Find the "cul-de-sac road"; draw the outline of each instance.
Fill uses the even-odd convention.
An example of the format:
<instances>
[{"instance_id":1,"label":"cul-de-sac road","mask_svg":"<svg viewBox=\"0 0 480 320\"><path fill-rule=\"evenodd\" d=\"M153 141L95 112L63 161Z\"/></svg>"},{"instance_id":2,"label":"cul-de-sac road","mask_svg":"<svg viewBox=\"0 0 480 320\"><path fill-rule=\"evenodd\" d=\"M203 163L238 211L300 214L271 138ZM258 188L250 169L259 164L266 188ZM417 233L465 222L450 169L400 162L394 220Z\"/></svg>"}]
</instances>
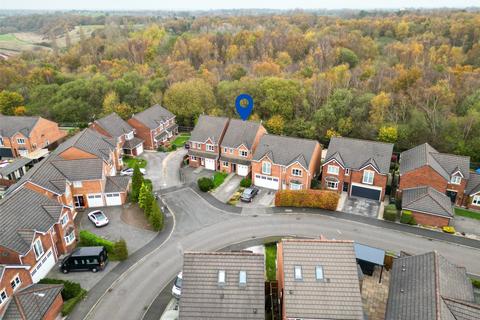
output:
<instances>
[{"instance_id":1,"label":"cul-de-sac road","mask_svg":"<svg viewBox=\"0 0 480 320\"><path fill-rule=\"evenodd\" d=\"M182 255L184 251L215 251L235 243L272 236L288 236L317 237L324 234L327 238L350 239L366 244L398 252L402 250L414 254L436 250L453 262L466 267L468 272L480 275L480 250L472 247L427 238L410 233L377 226L367 223L336 218L328 215L295 213L251 214L247 211L240 213L233 213L213 206L190 187L184 187L164 194L162 198L174 216L175 225L172 231L162 244L151 250L127 271L117 275L118 279L103 294L96 302L84 302L72 315L71 319L141 319L151 303L182 267Z\"/></svg>"}]
</instances>

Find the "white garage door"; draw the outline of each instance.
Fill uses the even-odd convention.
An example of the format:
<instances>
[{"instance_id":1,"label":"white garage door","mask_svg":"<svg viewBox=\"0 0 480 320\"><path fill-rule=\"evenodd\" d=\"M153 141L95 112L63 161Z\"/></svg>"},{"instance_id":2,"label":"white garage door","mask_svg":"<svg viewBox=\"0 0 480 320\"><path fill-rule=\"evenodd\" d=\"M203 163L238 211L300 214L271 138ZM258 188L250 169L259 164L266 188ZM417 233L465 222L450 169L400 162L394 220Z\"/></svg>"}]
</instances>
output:
<instances>
[{"instance_id":1,"label":"white garage door","mask_svg":"<svg viewBox=\"0 0 480 320\"><path fill-rule=\"evenodd\" d=\"M255 179L254 184L257 186L277 190L279 189L279 179L275 177L268 176L257 174L255 174Z\"/></svg>"},{"instance_id":2,"label":"white garage door","mask_svg":"<svg viewBox=\"0 0 480 320\"><path fill-rule=\"evenodd\" d=\"M142 144L137 147L136 148L136 155L139 155L143 153L143 144Z\"/></svg>"},{"instance_id":3,"label":"white garage door","mask_svg":"<svg viewBox=\"0 0 480 320\"><path fill-rule=\"evenodd\" d=\"M52 251L52 249L50 249L38 262L36 266L30 271L32 278L33 282L36 283L46 276L49 272L55 265L55 260L54 255Z\"/></svg>"},{"instance_id":4,"label":"white garage door","mask_svg":"<svg viewBox=\"0 0 480 320\"><path fill-rule=\"evenodd\" d=\"M237 174L241 176L247 176L249 172L249 167L245 165L237 165Z\"/></svg>"},{"instance_id":5,"label":"white garage door","mask_svg":"<svg viewBox=\"0 0 480 320\"><path fill-rule=\"evenodd\" d=\"M121 196L120 193L107 193L106 195L105 193L106 205L109 206L115 206L120 205L122 204L121 200Z\"/></svg>"},{"instance_id":6,"label":"white garage door","mask_svg":"<svg viewBox=\"0 0 480 320\"><path fill-rule=\"evenodd\" d=\"M103 198L101 194L92 194L87 196L88 202L88 206L91 207L99 207L104 206Z\"/></svg>"},{"instance_id":7,"label":"white garage door","mask_svg":"<svg viewBox=\"0 0 480 320\"><path fill-rule=\"evenodd\" d=\"M212 159L205 158L205 168L211 170L215 170L215 161L216 160Z\"/></svg>"}]
</instances>

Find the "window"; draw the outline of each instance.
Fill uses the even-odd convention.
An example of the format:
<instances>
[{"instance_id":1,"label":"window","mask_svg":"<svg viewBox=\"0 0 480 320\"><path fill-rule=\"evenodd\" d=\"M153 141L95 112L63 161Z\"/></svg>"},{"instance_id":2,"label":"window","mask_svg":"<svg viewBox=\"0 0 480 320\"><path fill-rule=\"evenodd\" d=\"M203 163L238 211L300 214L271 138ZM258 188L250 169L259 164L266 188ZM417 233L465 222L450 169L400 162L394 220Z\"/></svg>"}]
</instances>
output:
<instances>
[{"instance_id":1,"label":"window","mask_svg":"<svg viewBox=\"0 0 480 320\"><path fill-rule=\"evenodd\" d=\"M21 285L21 281L19 275L18 277L18 273L12 280L10 284L11 284L11 286L14 291Z\"/></svg>"},{"instance_id":2,"label":"window","mask_svg":"<svg viewBox=\"0 0 480 320\"><path fill-rule=\"evenodd\" d=\"M301 190L302 188L302 184L290 183L290 190Z\"/></svg>"},{"instance_id":3,"label":"window","mask_svg":"<svg viewBox=\"0 0 480 320\"><path fill-rule=\"evenodd\" d=\"M4 144L3 137L0 137L0 146L3 146Z\"/></svg>"},{"instance_id":4,"label":"window","mask_svg":"<svg viewBox=\"0 0 480 320\"><path fill-rule=\"evenodd\" d=\"M316 279L319 280L323 280L324 278L323 267L321 266L316 266L315 271Z\"/></svg>"},{"instance_id":5,"label":"window","mask_svg":"<svg viewBox=\"0 0 480 320\"><path fill-rule=\"evenodd\" d=\"M25 139L23 138L17 138L17 143L20 144L25 144Z\"/></svg>"},{"instance_id":6,"label":"window","mask_svg":"<svg viewBox=\"0 0 480 320\"><path fill-rule=\"evenodd\" d=\"M226 147L224 147L224 153L228 153L228 148Z\"/></svg>"},{"instance_id":7,"label":"window","mask_svg":"<svg viewBox=\"0 0 480 320\"><path fill-rule=\"evenodd\" d=\"M271 174L271 163L269 162L262 162L262 173L265 174Z\"/></svg>"},{"instance_id":8,"label":"window","mask_svg":"<svg viewBox=\"0 0 480 320\"><path fill-rule=\"evenodd\" d=\"M365 184L373 184L374 178L374 171L365 170L363 176L363 180L361 181Z\"/></svg>"},{"instance_id":9,"label":"window","mask_svg":"<svg viewBox=\"0 0 480 320\"><path fill-rule=\"evenodd\" d=\"M339 168L338 166L330 165L327 168L327 173L337 175L339 174Z\"/></svg>"},{"instance_id":10,"label":"window","mask_svg":"<svg viewBox=\"0 0 480 320\"><path fill-rule=\"evenodd\" d=\"M449 181L453 184L459 185L461 182L461 176L458 176L456 175L451 177L451 181Z\"/></svg>"},{"instance_id":11,"label":"window","mask_svg":"<svg viewBox=\"0 0 480 320\"><path fill-rule=\"evenodd\" d=\"M301 177L302 175L302 171L303 170L294 168L293 170L292 168L292 175L295 176Z\"/></svg>"},{"instance_id":12,"label":"window","mask_svg":"<svg viewBox=\"0 0 480 320\"><path fill-rule=\"evenodd\" d=\"M68 214L66 214L62 216L61 221L62 226L64 226L68 223L69 219L69 218Z\"/></svg>"},{"instance_id":13,"label":"window","mask_svg":"<svg viewBox=\"0 0 480 320\"><path fill-rule=\"evenodd\" d=\"M32 149L36 149L37 146L36 143L33 143L32 145Z\"/></svg>"},{"instance_id":14,"label":"window","mask_svg":"<svg viewBox=\"0 0 480 320\"><path fill-rule=\"evenodd\" d=\"M332 181L327 181L327 187L328 189L337 190L338 188L338 182L334 181L336 182Z\"/></svg>"},{"instance_id":15,"label":"window","mask_svg":"<svg viewBox=\"0 0 480 320\"><path fill-rule=\"evenodd\" d=\"M230 153L233 154L234 153L234 149L232 148L230 148Z\"/></svg>"},{"instance_id":16,"label":"window","mask_svg":"<svg viewBox=\"0 0 480 320\"><path fill-rule=\"evenodd\" d=\"M345 171L345 175L349 175L350 173L350 169L346 168Z\"/></svg>"},{"instance_id":17,"label":"window","mask_svg":"<svg viewBox=\"0 0 480 320\"><path fill-rule=\"evenodd\" d=\"M43 254L44 252L42 243L40 239L37 239L34 243L34 247L33 245L35 256L36 256L36 260L39 260Z\"/></svg>"},{"instance_id":18,"label":"window","mask_svg":"<svg viewBox=\"0 0 480 320\"><path fill-rule=\"evenodd\" d=\"M134 135L133 131L125 135L125 139L128 140L132 140L134 136Z\"/></svg>"},{"instance_id":19,"label":"window","mask_svg":"<svg viewBox=\"0 0 480 320\"><path fill-rule=\"evenodd\" d=\"M74 181L73 184L74 188L81 188L82 186L82 181Z\"/></svg>"},{"instance_id":20,"label":"window","mask_svg":"<svg viewBox=\"0 0 480 320\"><path fill-rule=\"evenodd\" d=\"M223 165L224 167L228 167L229 166L229 162L225 161L223 161Z\"/></svg>"},{"instance_id":21,"label":"window","mask_svg":"<svg viewBox=\"0 0 480 320\"><path fill-rule=\"evenodd\" d=\"M193 161L197 161L197 157L195 156L190 156L191 160Z\"/></svg>"},{"instance_id":22,"label":"window","mask_svg":"<svg viewBox=\"0 0 480 320\"><path fill-rule=\"evenodd\" d=\"M248 153L248 151L241 150L240 152L240 156L245 157L247 157Z\"/></svg>"},{"instance_id":23,"label":"window","mask_svg":"<svg viewBox=\"0 0 480 320\"><path fill-rule=\"evenodd\" d=\"M302 267L300 266L295 266L294 269L294 279L297 280L301 280L303 279L302 272Z\"/></svg>"},{"instance_id":24,"label":"window","mask_svg":"<svg viewBox=\"0 0 480 320\"><path fill-rule=\"evenodd\" d=\"M226 277L225 270L219 270L218 273L218 284L221 285L225 285L226 279Z\"/></svg>"},{"instance_id":25,"label":"window","mask_svg":"<svg viewBox=\"0 0 480 320\"><path fill-rule=\"evenodd\" d=\"M7 291L4 290L0 291L0 305L1 305L6 301L8 297L6 292Z\"/></svg>"},{"instance_id":26,"label":"window","mask_svg":"<svg viewBox=\"0 0 480 320\"><path fill-rule=\"evenodd\" d=\"M247 275L246 271L240 271L239 274L239 286L246 286L247 280Z\"/></svg>"},{"instance_id":27,"label":"window","mask_svg":"<svg viewBox=\"0 0 480 320\"><path fill-rule=\"evenodd\" d=\"M73 230L68 235L64 237L65 241L66 244L69 245L75 240L75 234Z\"/></svg>"},{"instance_id":28,"label":"window","mask_svg":"<svg viewBox=\"0 0 480 320\"><path fill-rule=\"evenodd\" d=\"M213 152L214 150L214 145L208 144L206 144L206 150L209 151Z\"/></svg>"},{"instance_id":29,"label":"window","mask_svg":"<svg viewBox=\"0 0 480 320\"><path fill-rule=\"evenodd\" d=\"M475 195L472 200L472 204L475 205L480 205L480 195Z\"/></svg>"}]
</instances>

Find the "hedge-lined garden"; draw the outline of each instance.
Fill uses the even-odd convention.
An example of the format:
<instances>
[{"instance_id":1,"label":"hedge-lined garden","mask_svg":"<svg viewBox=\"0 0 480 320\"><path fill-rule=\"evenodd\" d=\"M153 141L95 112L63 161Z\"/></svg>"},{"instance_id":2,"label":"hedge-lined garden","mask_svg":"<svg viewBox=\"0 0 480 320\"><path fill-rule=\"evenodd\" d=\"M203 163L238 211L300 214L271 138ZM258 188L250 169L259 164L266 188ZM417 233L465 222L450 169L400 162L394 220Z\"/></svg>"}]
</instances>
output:
<instances>
[{"instance_id":1,"label":"hedge-lined garden","mask_svg":"<svg viewBox=\"0 0 480 320\"><path fill-rule=\"evenodd\" d=\"M62 298L64 302L61 312L62 316L66 316L70 314L78 302L79 302L87 295L87 291L80 286L80 284L73 282L64 280L44 278L39 281L39 283L44 284L63 284L64 287L61 292Z\"/></svg>"},{"instance_id":2,"label":"hedge-lined garden","mask_svg":"<svg viewBox=\"0 0 480 320\"><path fill-rule=\"evenodd\" d=\"M128 249L125 240L121 239L115 242L110 241L102 238L86 230L81 230L79 233L80 238L79 245L81 247L102 246L106 248L108 256L111 261L122 261L128 258Z\"/></svg>"},{"instance_id":3,"label":"hedge-lined garden","mask_svg":"<svg viewBox=\"0 0 480 320\"><path fill-rule=\"evenodd\" d=\"M340 196L336 192L324 190L301 190L297 191L287 190L282 191L277 191L275 198L275 206L280 207L304 207L317 208L335 211L337 207Z\"/></svg>"}]
</instances>

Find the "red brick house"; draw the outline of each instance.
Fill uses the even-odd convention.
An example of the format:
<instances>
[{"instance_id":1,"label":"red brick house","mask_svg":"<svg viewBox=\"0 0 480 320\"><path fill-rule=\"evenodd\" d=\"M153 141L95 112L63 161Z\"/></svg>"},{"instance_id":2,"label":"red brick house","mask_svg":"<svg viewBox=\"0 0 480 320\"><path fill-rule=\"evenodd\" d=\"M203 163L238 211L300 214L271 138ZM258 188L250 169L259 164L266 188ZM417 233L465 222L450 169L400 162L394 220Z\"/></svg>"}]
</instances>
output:
<instances>
[{"instance_id":1,"label":"red brick house","mask_svg":"<svg viewBox=\"0 0 480 320\"><path fill-rule=\"evenodd\" d=\"M316 177L319 172L321 159L321 147L318 141L266 134L261 137L251 161L252 169L252 181L254 185L276 190L301 190L309 189L311 185L311 181Z\"/></svg>"},{"instance_id":2,"label":"red brick house","mask_svg":"<svg viewBox=\"0 0 480 320\"><path fill-rule=\"evenodd\" d=\"M192 167L203 167L209 170L220 170L220 146L227 129L229 123L229 119L224 117L218 117L203 115L201 115L198 120L193 131L191 132L191 136L189 142L190 147L188 152L189 160L189 165Z\"/></svg>"},{"instance_id":3,"label":"red brick house","mask_svg":"<svg viewBox=\"0 0 480 320\"><path fill-rule=\"evenodd\" d=\"M241 176L249 176L251 169L251 159L253 158L253 154L262 136L267 133L264 127L259 122L245 121L235 119L231 119L229 122L228 127L220 145L220 170L229 173L234 172Z\"/></svg>"},{"instance_id":4,"label":"red brick house","mask_svg":"<svg viewBox=\"0 0 480 320\"><path fill-rule=\"evenodd\" d=\"M13 158L27 155L39 149L46 148L64 138L68 134L64 131L59 129L58 124L52 121L39 117L8 116L0 115L0 158Z\"/></svg>"},{"instance_id":5,"label":"red brick house","mask_svg":"<svg viewBox=\"0 0 480 320\"><path fill-rule=\"evenodd\" d=\"M480 210L480 174L471 172L467 185L465 190L464 205L468 207L467 208L475 210Z\"/></svg>"},{"instance_id":6,"label":"red brick house","mask_svg":"<svg viewBox=\"0 0 480 320\"><path fill-rule=\"evenodd\" d=\"M115 113L111 113L111 114L95 121L89 127L106 136L115 140L117 144L117 149L122 150L122 154L129 156L137 156L143 153L143 140L135 136L135 129Z\"/></svg>"},{"instance_id":7,"label":"red brick house","mask_svg":"<svg viewBox=\"0 0 480 320\"><path fill-rule=\"evenodd\" d=\"M13 296L13 294L22 288L33 283L29 272L30 266L26 265L13 264L1 265L0 263L0 317L1 317L8 304L9 299Z\"/></svg>"},{"instance_id":8,"label":"red brick house","mask_svg":"<svg viewBox=\"0 0 480 320\"><path fill-rule=\"evenodd\" d=\"M128 124L134 128L136 137L144 140L144 148L151 150L155 150L162 145L168 144L168 142L178 134L178 126L175 120L175 115L163 107L157 104L137 114L133 115L131 119L128 120Z\"/></svg>"},{"instance_id":9,"label":"red brick house","mask_svg":"<svg viewBox=\"0 0 480 320\"><path fill-rule=\"evenodd\" d=\"M404 189L425 186L431 187L448 196L455 205L462 205L465 200L465 190L467 182L470 178L470 157L440 153L426 143L400 153L400 180L397 192L401 193Z\"/></svg>"},{"instance_id":10,"label":"red brick house","mask_svg":"<svg viewBox=\"0 0 480 320\"><path fill-rule=\"evenodd\" d=\"M373 141L339 137L333 137L330 141L325 160L322 166L322 187L325 189L334 190L338 192L347 192L349 196L360 197L381 201L384 199L388 179L391 160L393 149L393 144Z\"/></svg>"}]
</instances>

